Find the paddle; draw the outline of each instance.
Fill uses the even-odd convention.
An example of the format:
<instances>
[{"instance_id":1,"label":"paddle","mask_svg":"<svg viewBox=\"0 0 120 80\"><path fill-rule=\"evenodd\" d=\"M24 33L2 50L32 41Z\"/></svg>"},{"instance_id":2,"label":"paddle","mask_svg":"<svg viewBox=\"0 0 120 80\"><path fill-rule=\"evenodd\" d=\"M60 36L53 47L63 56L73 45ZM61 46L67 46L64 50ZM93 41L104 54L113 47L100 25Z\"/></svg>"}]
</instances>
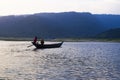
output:
<instances>
[{"instance_id":1,"label":"paddle","mask_svg":"<svg viewBox=\"0 0 120 80\"><path fill-rule=\"evenodd\" d=\"M26 46L29 47L34 46L32 45L28 45L30 46Z\"/></svg>"}]
</instances>

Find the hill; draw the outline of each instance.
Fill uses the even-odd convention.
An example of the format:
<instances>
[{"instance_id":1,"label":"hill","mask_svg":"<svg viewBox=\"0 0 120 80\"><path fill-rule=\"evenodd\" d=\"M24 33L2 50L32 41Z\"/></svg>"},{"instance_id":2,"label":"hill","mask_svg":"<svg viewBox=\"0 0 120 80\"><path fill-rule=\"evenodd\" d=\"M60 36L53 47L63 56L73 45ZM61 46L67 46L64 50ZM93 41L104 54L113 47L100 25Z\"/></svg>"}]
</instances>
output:
<instances>
[{"instance_id":1,"label":"hill","mask_svg":"<svg viewBox=\"0 0 120 80\"><path fill-rule=\"evenodd\" d=\"M90 13L86 13L70 12L64 12L62 13L41 13L30 15L10 16L4 16L0 17L0 37L23 37L27 38L36 36L44 38L86 38L93 37L99 33L100 33L108 29L109 25L110 24L111 24L110 28L117 27L115 26L120 26L119 20L120 22L120 16L118 15L111 15L114 18L112 18L111 19L109 15L95 15ZM115 20L114 22L112 21ZM108 21L109 19L109 23Z\"/></svg>"},{"instance_id":2,"label":"hill","mask_svg":"<svg viewBox=\"0 0 120 80\"><path fill-rule=\"evenodd\" d=\"M111 29L101 33L96 36L98 38L103 38L114 39L118 39L116 38L120 39L120 28L115 28L117 29Z\"/></svg>"},{"instance_id":3,"label":"hill","mask_svg":"<svg viewBox=\"0 0 120 80\"><path fill-rule=\"evenodd\" d=\"M53 38L76 37L89 37L93 36L99 32L100 32L104 29L103 28L99 23L98 21L92 14L88 13L81 13L71 12L68 12L64 13L43 13L31 15L15 16L10 16L0 17L0 36L11 37L32 37L36 35L41 37L48 38Z\"/></svg>"}]
</instances>

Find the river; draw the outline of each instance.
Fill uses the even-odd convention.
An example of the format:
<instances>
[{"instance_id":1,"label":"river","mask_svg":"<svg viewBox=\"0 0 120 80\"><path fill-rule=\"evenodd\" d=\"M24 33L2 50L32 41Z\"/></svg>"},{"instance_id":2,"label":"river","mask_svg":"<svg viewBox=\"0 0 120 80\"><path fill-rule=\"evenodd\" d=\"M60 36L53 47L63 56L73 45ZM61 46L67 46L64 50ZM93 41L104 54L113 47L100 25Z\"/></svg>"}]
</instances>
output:
<instances>
[{"instance_id":1,"label":"river","mask_svg":"<svg viewBox=\"0 0 120 80\"><path fill-rule=\"evenodd\" d=\"M58 48L46 49L35 49L35 47L34 46L28 47L27 46L31 45L31 42L29 41L0 41L0 80L120 80L120 43L112 42L64 42L62 46L63 47Z\"/></svg>"}]
</instances>

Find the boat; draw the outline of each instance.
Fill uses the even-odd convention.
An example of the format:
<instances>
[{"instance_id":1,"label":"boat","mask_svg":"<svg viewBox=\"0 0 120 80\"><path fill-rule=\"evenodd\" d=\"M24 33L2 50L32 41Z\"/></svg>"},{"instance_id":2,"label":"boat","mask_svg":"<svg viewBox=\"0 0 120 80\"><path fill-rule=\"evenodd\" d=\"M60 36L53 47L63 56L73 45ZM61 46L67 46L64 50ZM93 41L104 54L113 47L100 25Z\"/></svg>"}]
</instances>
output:
<instances>
[{"instance_id":1,"label":"boat","mask_svg":"<svg viewBox=\"0 0 120 80\"><path fill-rule=\"evenodd\" d=\"M33 45L38 49L39 49L52 48L57 48L61 47L62 43L63 44L63 40L62 42L52 44L48 44L40 45L42 44L32 42Z\"/></svg>"}]
</instances>

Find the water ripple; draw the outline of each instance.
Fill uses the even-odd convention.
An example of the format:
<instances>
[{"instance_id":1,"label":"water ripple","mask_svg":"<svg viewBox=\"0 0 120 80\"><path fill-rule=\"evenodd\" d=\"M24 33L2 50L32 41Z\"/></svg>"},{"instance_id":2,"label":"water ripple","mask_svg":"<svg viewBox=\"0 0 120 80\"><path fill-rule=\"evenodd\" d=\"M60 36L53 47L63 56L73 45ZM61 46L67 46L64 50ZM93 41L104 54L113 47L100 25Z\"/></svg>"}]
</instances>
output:
<instances>
[{"instance_id":1,"label":"water ripple","mask_svg":"<svg viewBox=\"0 0 120 80\"><path fill-rule=\"evenodd\" d=\"M0 62L0 80L120 80L120 67L119 69L120 63L120 57L119 59L120 53L120 43L116 43L94 42L65 42L62 46L62 48L49 49L45 49L41 50L42 49L36 50L32 50L36 48L33 46L29 48L26 47L29 45L29 42L15 42L5 41L1 41L0 48L0 57L1 55Z\"/></svg>"}]
</instances>

